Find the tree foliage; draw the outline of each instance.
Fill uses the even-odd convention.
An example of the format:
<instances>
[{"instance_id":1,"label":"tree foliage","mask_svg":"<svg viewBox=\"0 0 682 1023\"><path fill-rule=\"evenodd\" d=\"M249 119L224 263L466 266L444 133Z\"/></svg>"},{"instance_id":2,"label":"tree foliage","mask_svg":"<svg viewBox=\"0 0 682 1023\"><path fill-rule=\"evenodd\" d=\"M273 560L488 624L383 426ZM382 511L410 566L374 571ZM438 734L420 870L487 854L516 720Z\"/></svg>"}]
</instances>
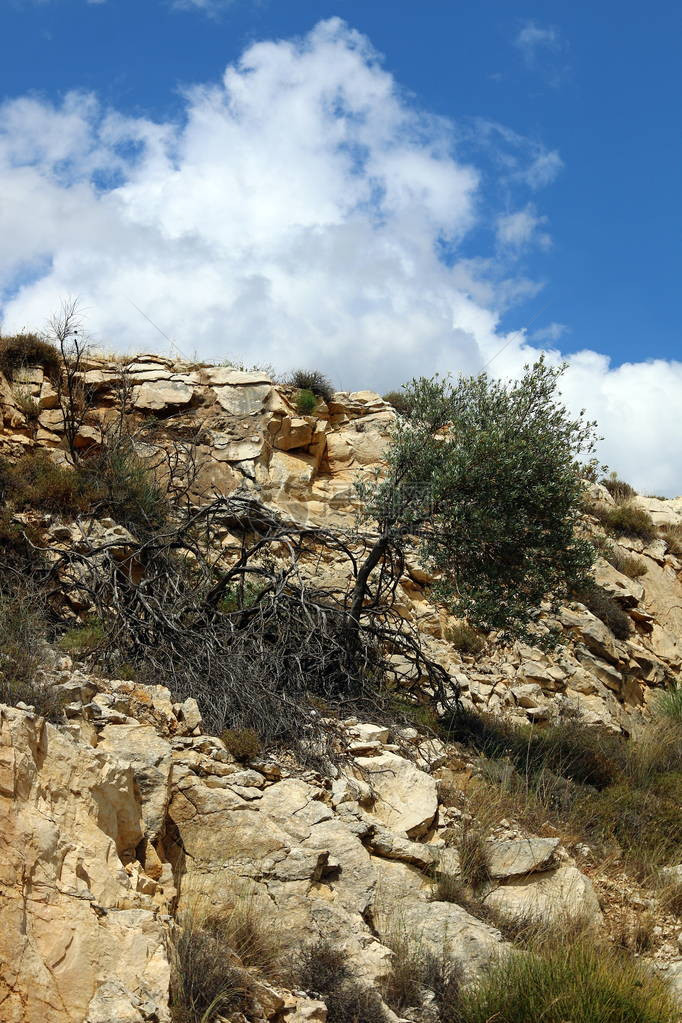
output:
<instances>
[{"instance_id":1,"label":"tree foliage","mask_svg":"<svg viewBox=\"0 0 682 1023\"><path fill-rule=\"evenodd\" d=\"M421 558L440 578L436 594L454 610L485 629L498 628L509 634L522 634L544 599L560 598L587 580L594 555L593 547L576 531L582 497L580 462L594 447L594 423L570 415L558 397L557 388L562 369L550 367L541 359L517 381L503 382L483 374L456 381L437 377L414 380L405 389L410 412L397 420L387 453L388 471L381 477L358 485L367 520L374 520L378 530L371 573L391 547L404 545L407 537L416 537ZM369 576L356 588L357 606L367 597L362 588Z\"/></svg>"}]
</instances>

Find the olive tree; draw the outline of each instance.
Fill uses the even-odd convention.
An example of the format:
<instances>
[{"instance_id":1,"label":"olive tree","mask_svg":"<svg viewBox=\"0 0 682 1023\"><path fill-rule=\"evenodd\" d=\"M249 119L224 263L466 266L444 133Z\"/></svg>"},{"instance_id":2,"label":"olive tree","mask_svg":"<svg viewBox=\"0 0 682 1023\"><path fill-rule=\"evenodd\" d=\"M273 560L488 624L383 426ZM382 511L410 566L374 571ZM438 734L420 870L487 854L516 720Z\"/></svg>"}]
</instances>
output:
<instances>
[{"instance_id":1,"label":"olive tree","mask_svg":"<svg viewBox=\"0 0 682 1023\"><path fill-rule=\"evenodd\" d=\"M542 358L517 380L505 383L484 373L476 377L416 379L404 387L406 413L398 417L386 454L387 469L373 480L363 480L358 486L365 520L376 523L375 541L356 578L350 613L356 618L372 591L374 574L391 554L415 540L421 560L439 577L434 593L454 610L485 629L500 629L509 636L522 635L544 599L555 600L586 581L595 555L592 547L577 529L582 496L581 463L595 447L595 424L568 412L558 396L558 382L564 367L551 367Z\"/></svg>"}]
</instances>

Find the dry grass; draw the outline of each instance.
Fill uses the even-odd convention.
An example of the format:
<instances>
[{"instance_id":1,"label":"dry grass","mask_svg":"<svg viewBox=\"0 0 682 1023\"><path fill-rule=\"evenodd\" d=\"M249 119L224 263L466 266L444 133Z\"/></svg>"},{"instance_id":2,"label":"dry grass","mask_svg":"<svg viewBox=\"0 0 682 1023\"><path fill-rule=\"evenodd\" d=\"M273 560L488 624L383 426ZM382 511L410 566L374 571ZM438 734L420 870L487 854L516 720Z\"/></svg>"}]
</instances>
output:
<instances>
[{"instance_id":1,"label":"dry grass","mask_svg":"<svg viewBox=\"0 0 682 1023\"><path fill-rule=\"evenodd\" d=\"M618 571L632 579L638 579L647 573L647 566L645 561L638 557L625 552L622 548L609 544L604 547L603 555L606 560Z\"/></svg>"},{"instance_id":2,"label":"dry grass","mask_svg":"<svg viewBox=\"0 0 682 1023\"><path fill-rule=\"evenodd\" d=\"M466 623L459 623L448 627L444 632L444 638L453 645L456 649L462 653L469 654L476 656L482 652L485 646L485 639L478 630Z\"/></svg>"},{"instance_id":3,"label":"dry grass","mask_svg":"<svg viewBox=\"0 0 682 1023\"><path fill-rule=\"evenodd\" d=\"M677 556L682 556L682 525L665 525L660 527L660 536L666 542L669 552Z\"/></svg>"},{"instance_id":4,"label":"dry grass","mask_svg":"<svg viewBox=\"0 0 682 1023\"><path fill-rule=\"evenodd\" d=\"M607 530L615 535L622 535L642 539L646 544L657 538L658 532L649 513L644 509L632 503L627 502L613 506L595 505L591 510L592 514L599 519Z\"/></svg>"},{"instance_id":5,"label":"dry grass","mask_svg":"<svg viewBox=\"0 0 682 1023\"><path fill-rule=\"evenodd\" d=\"M382 940L393 952L391 975L385 983L383 993L386 1001L394 1011L401 1015L407 1009L420 1006L430 991L433 995L440 1017L458 1002L463 978L463 972L460 963L444 952L439 957L430 951L418 934L409 931L401 921L397 920L386 934L382 935Z\"/></svg>"},{"instance_id":6,"label":"dry grass","mask_svg":"<svg viewBox=\"0 0 682 1023\"><path fill-rule=\"evenodd\" d=\"M260 978L271 983L280 983L288 977L287 946L282 929L252 896L232 894L229 904L221 911L210 910L199 896L180 917L171 943L171 1008L173 1023L211 1023L221 1017L237 1012L252 1014L256 981Z\"/></svg>"},{"instance_id":7,"label":"dry grass","mask_svg":"<svg viewBox=\"0 0 682 1023\"><path fill-rule=\"evenodd\" d=\"M53 381L57 380L61 371L62 362L60 353L56 347L33 333L24 333L19 335L0 337L0 370L10 381L14 372L27 367L40 366Z\"/></svg>"}]
</instances>

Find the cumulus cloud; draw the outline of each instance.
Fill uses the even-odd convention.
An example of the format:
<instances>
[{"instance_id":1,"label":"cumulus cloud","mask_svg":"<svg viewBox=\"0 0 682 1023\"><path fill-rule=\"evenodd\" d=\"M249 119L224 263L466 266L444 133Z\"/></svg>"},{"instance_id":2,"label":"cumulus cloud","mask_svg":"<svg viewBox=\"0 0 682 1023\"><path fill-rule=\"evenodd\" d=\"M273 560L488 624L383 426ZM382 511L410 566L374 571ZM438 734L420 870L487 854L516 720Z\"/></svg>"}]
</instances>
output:
<instances>
[{"instance_id":1,"label":"cumulus cloud","mask_svg":"<svg viewBox=\"0 0 682 1023\"><path fill-rule=\"evenodd\" d=\"M539 290L538 282L508 272L509 259L496 253L464 258L462 244L476 227L505 232L518 251L535 242L544 220L527 198L560 169L560 157L498 125L476 125L470 132L414 108L363 36L333 18L298 40L254 43L219 81L188 89L181 121L161 123L104 109L92 95L71 94L58 106L27 96L0 105L0 290L3 330L41 324L65 295L79 295L89 313L89 327L101 342L117 349L151 350L159 337L130 304L135 303L190 356L272 363L284 371L298 365L321 367L343 388L391 389L415 374L452 371L515 374L538 353L523 334L505 335L498 326L502 308ZM659 492L682 490L682 453L662 449L659 438L674 434L682 381L681 364L654 362L612 368L605 356L587 351L571 357L565 385L566 400L596 416L607 439L602 456L639 486ZM480 147L496 154L495 172L504 183L505 210L491 206ZM561 333L537 337L530 340L556 344ZM526 219L503 222L520 212Z\"/></svg>"}]
</instances>

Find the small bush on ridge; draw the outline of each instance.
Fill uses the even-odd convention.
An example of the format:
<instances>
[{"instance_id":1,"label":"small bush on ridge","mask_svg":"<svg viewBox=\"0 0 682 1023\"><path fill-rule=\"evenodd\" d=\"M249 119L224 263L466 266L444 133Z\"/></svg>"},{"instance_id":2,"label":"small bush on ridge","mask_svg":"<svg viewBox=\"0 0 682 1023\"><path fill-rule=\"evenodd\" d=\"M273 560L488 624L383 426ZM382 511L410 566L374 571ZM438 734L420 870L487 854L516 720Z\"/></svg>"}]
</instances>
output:
<instances>
[{"instance_id":1,"label":"small bush on ridge","mask_svg":"<svg viewBox=\"0 0 682 1023\"><path fill-rule=\"evenodd\" d=\"M592 511L602 522L607 529L615 534L628 536L641 539L648 543L655 539L657 535L657 530L648 512L632 503L624 503L609 507L600 506Z\"/></svg>"},{"instance_id":2,"label":"small bush on ridge","mask_svg":"<svg viewBox=\"0 0 682 1023\"><path fill-rule=\"evenodd\" d=\"M637 496L637 492L630 484L623 480L619 479L617 473L613 472L610 476L602 480L602 485L606 488L617 503L621 503Z\"/></svg>"},{"instance_id":3,"label":"small bush on ridge","mask_svg":"<svg viewBox=\"0 0 682 1023\"><path fill-rule=\"evenodd\" d=\"M383 400L392 406L397 413L408 418L412 407L412 403L409 397L405 391L392 391L383 395Z\"/></svg>"},{"instance_id":4,"label":"small bush on ridge","mask_svg":"<svg viewBox=\"0 0 682 1023\"><path fill-rule=\"evenodd\" d=\"M54 383L59 378L62 361L58 349L52 344L43 340L37 335L33 333L25 333L12 336L0 337L0 370L10 381L15 371L26 367L41 366Z\"/></svg>"},{"instance_id":5,"label":"small bush on ridge","mask_svg":"<svg viewBox=\"0 0 682 1023\"><path fill-rule=\"evenodd\" d=\"M227 749L238 761L249 761L254 759L262 753L262 742L257 732L250 728L235 728L224 730L220 736Z\"/></svg>"},{"instance_id":6,"label":"small bush on ridge","mask_svg":"<svg viewBox=\"0 0 682 1023\"><path fill-rule=\"evenodd\" d=\"M682 556L682 525L678 524L674 525L664 525L660 527L660 534L662 539L666 542L669 552L677 556Z\"/></svg>"},{"instance_id":7,"label":"small bush on ridge","mask_svg":"<svg viewBox=\"0 0 682 1023\"><path fill-rule=\"evenodd\" d=\"M318 370L304 370L300 369L292 372L289 381L290 385L302 391L308 390L328 404L333 396L335 388L327 376Z\"/></svg>"}]
</instances>

